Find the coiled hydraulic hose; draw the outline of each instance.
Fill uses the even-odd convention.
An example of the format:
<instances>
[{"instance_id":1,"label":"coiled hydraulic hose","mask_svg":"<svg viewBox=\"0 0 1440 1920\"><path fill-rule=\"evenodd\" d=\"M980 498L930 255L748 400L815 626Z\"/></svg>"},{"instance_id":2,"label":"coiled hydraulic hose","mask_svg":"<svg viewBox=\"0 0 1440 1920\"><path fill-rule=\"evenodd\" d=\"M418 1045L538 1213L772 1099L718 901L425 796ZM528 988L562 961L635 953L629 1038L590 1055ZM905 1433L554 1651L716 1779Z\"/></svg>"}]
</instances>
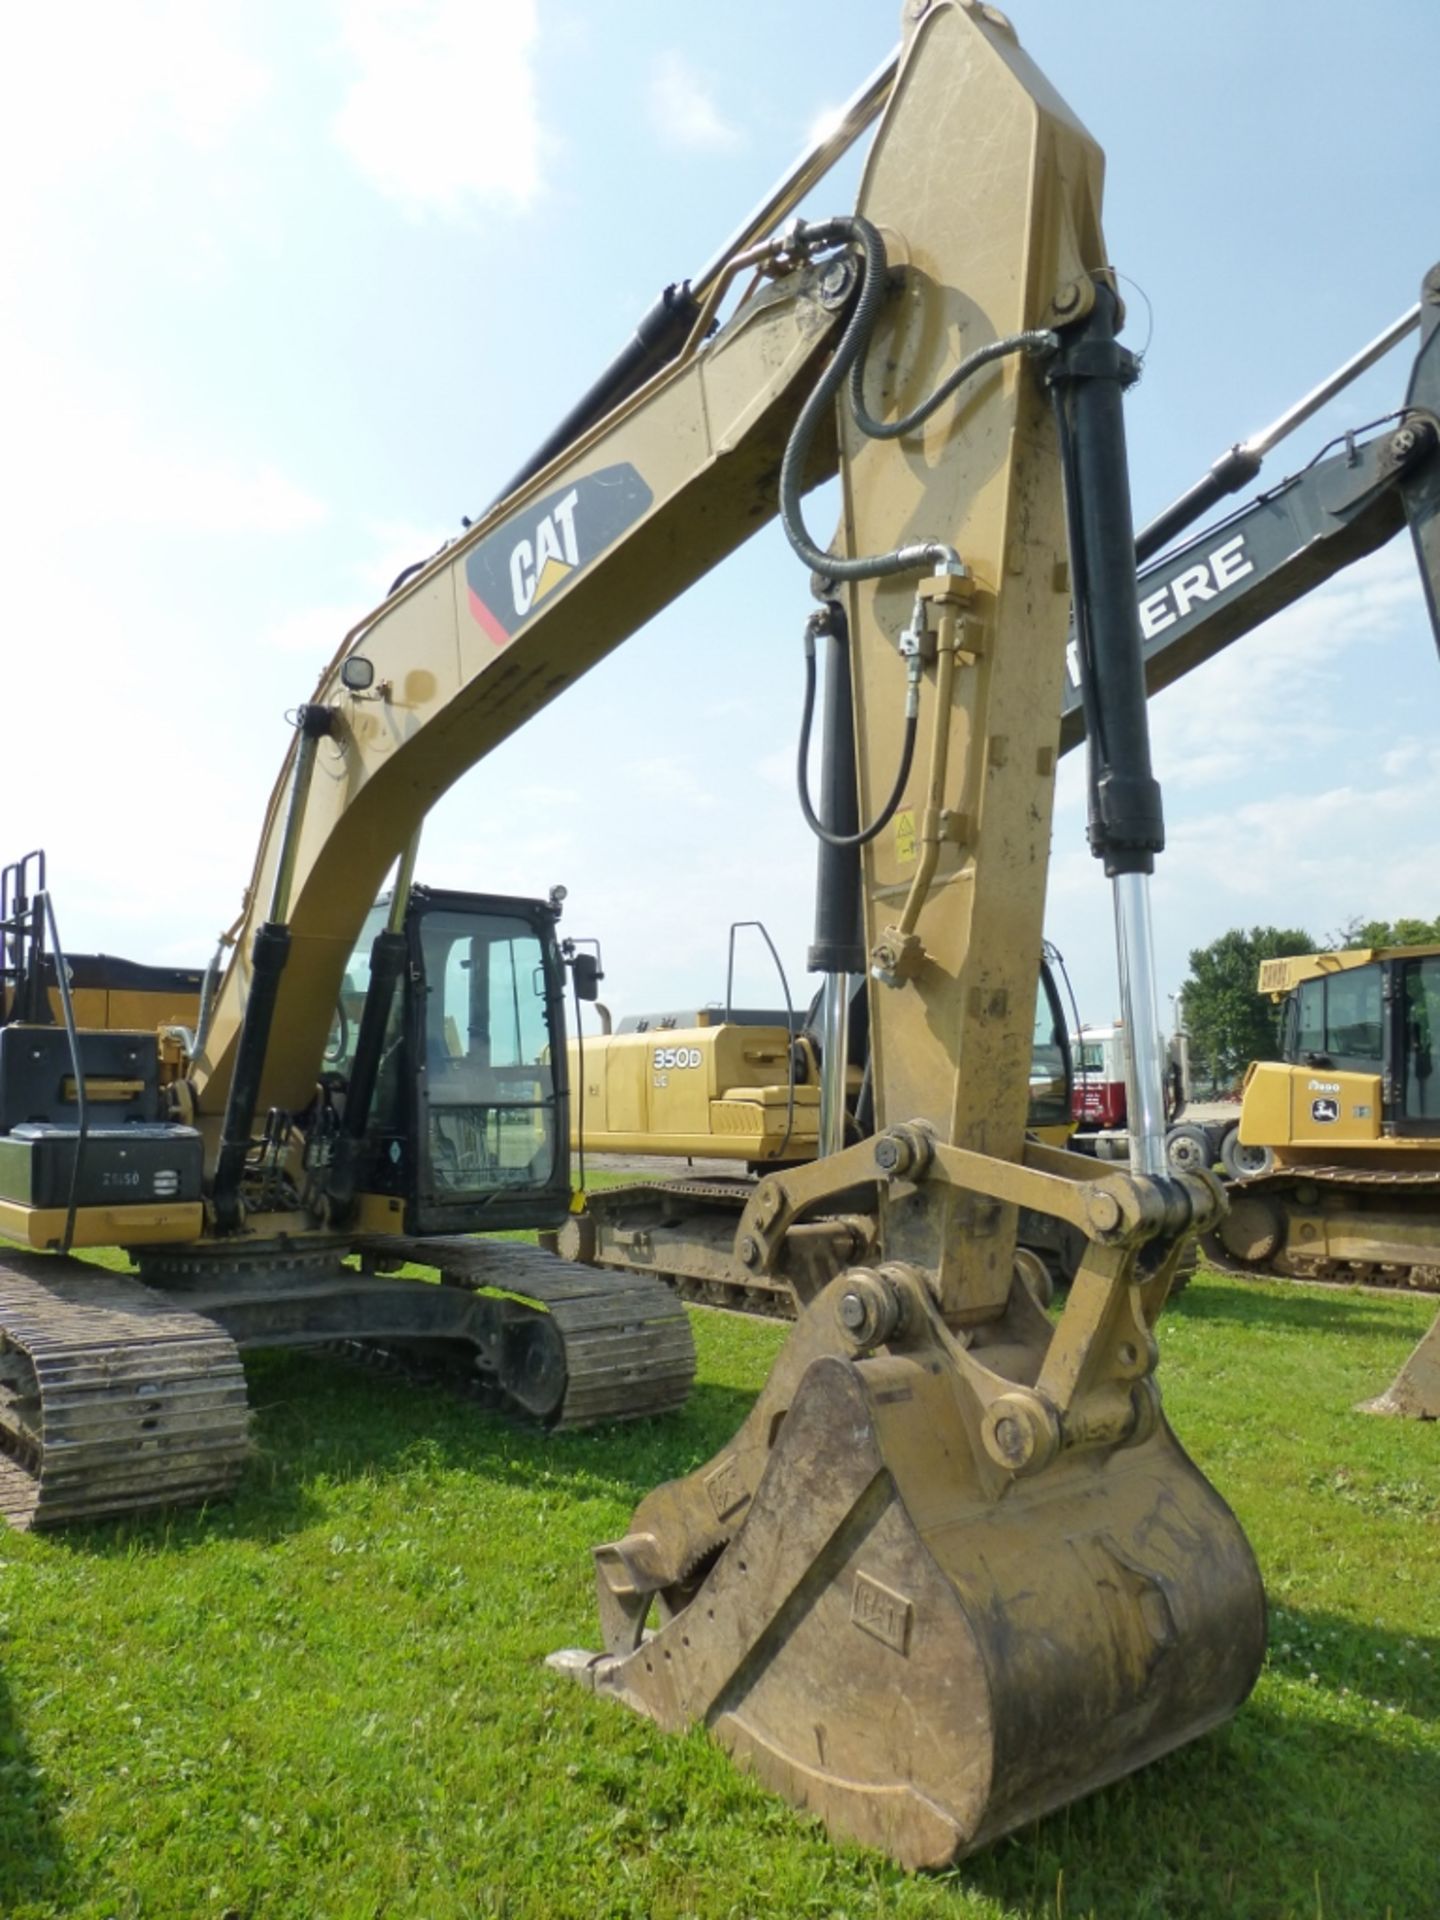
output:
<instances>
[{"instance_id":1,"label":"coiled hydraulic hose","mask_svg":"<svg viewBox=\"0 0 1440 1920\"><path fill-rule=\"evenodd\" d=\"M962 385L989 364L1015 353L1046 354L1059 347L1058 335L1046 329L1030 329L986 344L965 358L928 397L901 419L885 424L871 416L864 402L864 356L886 287L887 259L882 236L872 223L859 214L798 226L794 243L812 249L851 244L862 254L861 283L855 306L831 362L806 401L792 431L781 465L779 496L782 523L794 551L811 570L837 581L858 581L919 569L959 564L954 549L938 539L915 542L882 555L843 558L819 549L808 534L801 509L801 485L814 433L848 375L850 407L857 426L869 439L897 439L921 425Z\"/></svg>"},{"instance_id":2,"label":"coiled hydraulic hose","mask_svg":"<svg viewBox=\"0 0 1440 1920\"><path fill-rule=\"evenodd\" d=\"M959 364L934 391L908 414L892 422L879 422L867 411L863 395L865 364L863 355L856 359L850 369L849 397L852 414L861 431L874 440L890 440L904 436L924 424L945 400L987 365L1018 352L1034 355L1053 353L1060 346L1059 336L1049 329L1034 329L1001 338L977 349Z\"/></svg>"}]
</instances>

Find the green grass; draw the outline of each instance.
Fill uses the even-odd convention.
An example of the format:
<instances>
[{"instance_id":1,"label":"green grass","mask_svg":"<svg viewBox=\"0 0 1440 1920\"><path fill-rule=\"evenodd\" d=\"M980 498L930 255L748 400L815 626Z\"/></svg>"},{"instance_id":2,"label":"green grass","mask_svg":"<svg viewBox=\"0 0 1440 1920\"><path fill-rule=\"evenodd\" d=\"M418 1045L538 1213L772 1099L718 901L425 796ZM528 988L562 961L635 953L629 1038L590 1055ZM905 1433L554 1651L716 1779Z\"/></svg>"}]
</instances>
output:
<instances>
[{"instance_id":1,"label":"green grass","mask_svg":"<svg viewBox=\"0 0 1440 1920\"><path fill-rule=\"evenodd\" d=\"M1265 1569L1273 1609L1271 1657L1253 1699L1229 1727L939 1877L908 1879L876 1856L841 1847L744 1778L701 1734L673 1740L543 1668L550 1649L596 1641L587 1548L622 1531L640 1494L707 1457L736 1426L786 1333L780 1326L699 1314L700 1383L688 1409L651 1426L545 1439L480 1411L314 1357L260 1356L249 1366L258 1449L238 1498L225 1507L50 1538L0 1538L0 1913L10 1920L58 1916L306 1920L368 1916L950 1916L1177 1920L1212 1915L1375 1920L1440 1914L1440 1427L1365 1418L1350 1408L1386 1383L1430 1317L1427 1301L1234 1283L1206 1275L1188 1289L1162 1328L1166 1405L1187 1446L1239 1511Z\"/></svg>"}]
</instances>

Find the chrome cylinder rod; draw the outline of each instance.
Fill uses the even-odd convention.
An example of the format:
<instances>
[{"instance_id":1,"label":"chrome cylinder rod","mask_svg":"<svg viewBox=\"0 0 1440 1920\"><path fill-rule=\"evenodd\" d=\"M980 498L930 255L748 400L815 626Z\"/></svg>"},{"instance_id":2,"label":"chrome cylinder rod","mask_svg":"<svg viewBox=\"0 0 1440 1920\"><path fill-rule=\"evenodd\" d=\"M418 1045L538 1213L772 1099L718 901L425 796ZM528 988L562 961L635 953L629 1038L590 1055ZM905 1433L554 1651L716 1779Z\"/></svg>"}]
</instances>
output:
<instances>
[{"instance_id":1,"label":"chrome cylinder rod","mask_svg":"<svg viewBox=\"0 0 1440 1920\"><path fill-rule=\"evenodd\" d=\"M1125 1047L1130 1165L1132 1173L1159 1178L1168 1174L1163 1089L1164 1057L1156 1006L1155 968L1149 897L1149 876L1138 871L1116 874L1113 883L1119 982Z\"/></svg>"},{"instance_id":2,"label":"chrome cylinder rod","mask_svg":"<svg viewBox=\"0 0 1440 1920\"><path fill-rule=\"evenodd\" d=\"M821 1008L820 1148L821 1156L839 1153L845 1147L846 1084L849 1050L849 1014L853 976L844 972L827 974L824 979Z\"/></svg>"},{"instance_id":3,"label":"chrome cylinder rod","mask_svg":"<svg viewBox=\"0 0 1440 1920\"><path fill-rule=\"evenodd\" d=\"M796 209L807 192L829 171L862 133L874 122L890 97L901 58L897 49L862 85L835 117L828 129L814 141L691 282L691 291L700 299L733 259L770 235L783 220Z\"/></svg>"},{"instance_id":4,"label":"chrome cylinder rod","mask_svg":"<svg viewBox=\"0 0 1440 1920\"><path fill-rule=\"evenodd\" d=\"M1205 475L1138 533L1135 544L1136 560L1142 563L1159 553L1182 532L1228 496L1246 487L1259 475L1267 453L1420 325L1420 304L1415 305L1268 425L1232 447L1216 461Z\"/></svg>"},{"instance_id":5,"label":"chrome cylinder rod","mask_svg":"<svg viewBox=\"0 0 1440 1920\"><path fill-rule=\"evenodd\" d=\"M1354 380L1371 367L1420 324L1421 307L1416 303L1388 327L1265 428L1247 438L1242 444L1244 452L1262 457Z\"/></svg>"}]
</instances>

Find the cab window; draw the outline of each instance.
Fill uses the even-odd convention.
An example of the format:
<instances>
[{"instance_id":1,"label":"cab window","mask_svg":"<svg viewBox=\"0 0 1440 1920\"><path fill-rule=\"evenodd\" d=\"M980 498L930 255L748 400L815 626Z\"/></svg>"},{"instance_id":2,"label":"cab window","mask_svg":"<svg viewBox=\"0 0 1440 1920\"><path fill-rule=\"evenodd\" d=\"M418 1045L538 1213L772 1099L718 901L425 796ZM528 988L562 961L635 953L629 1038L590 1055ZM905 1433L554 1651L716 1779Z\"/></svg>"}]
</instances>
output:
<instances>
[{"instance_id":1,"label":"cab window","mask_svg":"<svg viewBox=\"0 0 1440 1920\"><path fill-rule=\"evenodd\" d=\"M1435 1071L1434 1047L1440 1032L1440 956L1433 956L1403 965L1404 1046L1404 1115L1406 1119L1440 1120L1440 1078Z\"/></svg>"},{"instance_id":2,"label":"cab window","mask_svg":"<svg viewBox=\"0 0 1440 1920\"><path fill-rule=\"evenodd\" d=\"M1047 991L1047 981L1042 973L1038 989L1033 1032L1029 1093L1028 1127L1035 1128L1067 1124L1070 1118L1070 1091L1066 1041L1061 1015Z\"/></svg>"},{"instance_id":3,"label":"cab window","mask_svg":"<svg viewBox=\"0 0 1440 1920\"><path fill-rule=\"evenodd\" d=\"M1383 1050L1382 983L1378 964L1334 975L1326 979L1326 1049L1337 1066L1380 1067Z\"/></svg>"},{"instance_id":4,"label":"cab window","mask_svg":"<svg viewBox=\"0 0 1440 1920\"><path fill-rule=\"evenodd\" d=\"M426 983L425 1047L430 1175L437 1197L474 1196L505 1186L544 1184L561 1149L550 1046L545 955L539 935L529 922L515 917L439 910L426 913L421 930Z\"/></svg>"},{"instance_id":5,"label":"cab window","mask_svg":"<svg viewBox=\"0 0 1440 1920\"><path fill-rule=\"evenodd\" d=\"M1298 1063L1324 1062L1338 1069L1356 1071L1380 1071L1384 1059L1382 971L1377 963L1303 982L1295 993L1294 1053Z\"/></svg>"}]
</instances>

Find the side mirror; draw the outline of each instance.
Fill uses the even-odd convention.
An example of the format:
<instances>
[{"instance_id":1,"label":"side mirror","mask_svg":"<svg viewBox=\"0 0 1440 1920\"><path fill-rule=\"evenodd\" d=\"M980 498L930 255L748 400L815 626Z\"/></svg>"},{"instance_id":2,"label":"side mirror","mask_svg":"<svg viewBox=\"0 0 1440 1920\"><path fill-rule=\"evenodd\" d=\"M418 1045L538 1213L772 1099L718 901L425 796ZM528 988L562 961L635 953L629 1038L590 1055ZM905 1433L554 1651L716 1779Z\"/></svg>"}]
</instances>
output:
<instances>
[{"instance_id":1,"label":"side mirror","mask_svg":"<svg viewBox=\"0 0 1440 1920\"><path fill-rule=\"evenodd\" d=\"M353 694L371 689L375 678L375 669L372 661L358 654L352 654L343 661L340 670L341 684Z\"/></svg>"},{"instance_id":2,"label":"side mirror","mask_svg":"<svg viewBox=\"0 0 1440 1920\"><path fill-rule=\"evenodd\" d=\"M594 1002L598 1000L599 986L602 976L597 955L576 952L570 960L575 996L581 1001Z\"/></svg>"}]
</instances>

